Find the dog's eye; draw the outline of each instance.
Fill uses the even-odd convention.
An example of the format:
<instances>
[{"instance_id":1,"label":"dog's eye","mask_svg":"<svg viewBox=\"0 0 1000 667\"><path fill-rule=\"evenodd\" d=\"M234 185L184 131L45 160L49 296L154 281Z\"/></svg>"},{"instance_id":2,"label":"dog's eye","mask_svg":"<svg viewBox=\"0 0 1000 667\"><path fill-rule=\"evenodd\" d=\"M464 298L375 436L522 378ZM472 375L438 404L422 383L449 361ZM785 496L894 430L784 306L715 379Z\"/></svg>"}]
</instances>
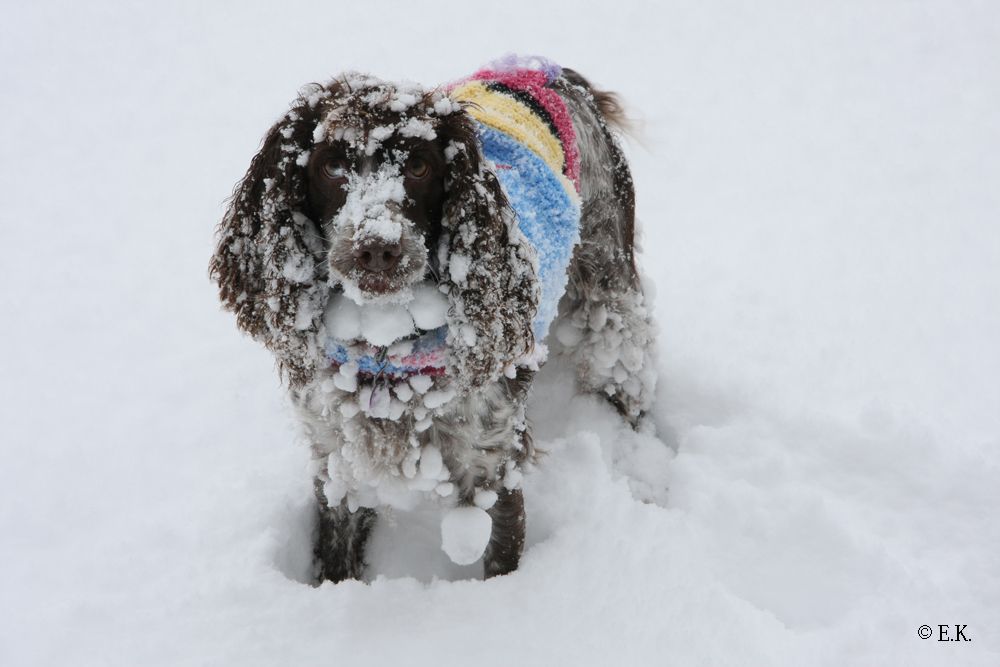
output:
<instances>
[{"instance_id":1,"label":"dog's eye","mask_svg":"<svg viewBox=\"0 0 1000 667\"><path fill-rule=\"evenodd\" d=\"M426 160L420 157L413 157L408 162L406 168L406 175L415 179L421 179L425 177L430 170L430 165Z\"/></svg>"},{"instance_id":2,"label":"dog's eye","mask_svg":"<svg viewBox=\"0 0 1000 667\"><path fill-rule=\"evenodd\" d=\"M331 180L341 180L346 179L349 168L349 163L344 159L332 159L325 162L322 167L324 175Z\"/></svg>"}]
</instances>

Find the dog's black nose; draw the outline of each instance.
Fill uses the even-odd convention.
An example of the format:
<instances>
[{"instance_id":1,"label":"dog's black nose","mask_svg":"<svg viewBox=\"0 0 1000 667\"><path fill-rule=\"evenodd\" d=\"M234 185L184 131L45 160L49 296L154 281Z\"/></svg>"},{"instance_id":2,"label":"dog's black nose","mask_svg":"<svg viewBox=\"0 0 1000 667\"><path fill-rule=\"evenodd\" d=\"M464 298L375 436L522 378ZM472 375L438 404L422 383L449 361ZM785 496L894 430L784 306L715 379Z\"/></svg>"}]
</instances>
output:
<instances>
[{"instance_id":1,"label":"dog's black nose","mask_svg":"<svg viewBox=\"0 0 1000 667\"><path fill-rule=\"evenodd\" d=\"M367 271L379 273L387 273L394 269L399 262L402 252L400 243L379 242L370 242L353 250L353 255L356 266Z\"/></svg>"}]
</instances>

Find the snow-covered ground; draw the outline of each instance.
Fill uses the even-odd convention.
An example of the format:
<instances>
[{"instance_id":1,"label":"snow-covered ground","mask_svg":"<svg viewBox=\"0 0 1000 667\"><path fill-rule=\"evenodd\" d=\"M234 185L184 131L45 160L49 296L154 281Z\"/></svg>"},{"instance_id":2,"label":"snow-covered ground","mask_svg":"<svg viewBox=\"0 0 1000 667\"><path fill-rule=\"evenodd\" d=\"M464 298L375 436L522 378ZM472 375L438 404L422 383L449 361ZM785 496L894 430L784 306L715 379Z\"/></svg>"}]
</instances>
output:
<instances>
[{"instance_id":1,"label":"snow-covered ground","mask_svg":"<svg viewBox=\"0 0 1000 667\"><path fill-rule=\"evenodd\" d=\"M349 3L25 3L5 7L0 25L0 345L0 665L803 665L998 665L1000 655L1000 7L990 1L743 2L413 4L360 1ZM631 145L644 237L643 266L656 285L661 334L658 407L646 431L634 435L598 400L572 396L560 368L549 367L536 392L535 434L549 455L525 481L530 540L519 572L484 583L446 560L428 516L395 516L374 538L372 583L307 586L310 523L308 459L266 352L239 335L206 276L214 225L264 132L303 84L349 68L430 83L450 80L508 51L544 54L623 94L641 125ZM962 624L969 643L919 639L923 625Z\"/></svg>"}]
</instances>

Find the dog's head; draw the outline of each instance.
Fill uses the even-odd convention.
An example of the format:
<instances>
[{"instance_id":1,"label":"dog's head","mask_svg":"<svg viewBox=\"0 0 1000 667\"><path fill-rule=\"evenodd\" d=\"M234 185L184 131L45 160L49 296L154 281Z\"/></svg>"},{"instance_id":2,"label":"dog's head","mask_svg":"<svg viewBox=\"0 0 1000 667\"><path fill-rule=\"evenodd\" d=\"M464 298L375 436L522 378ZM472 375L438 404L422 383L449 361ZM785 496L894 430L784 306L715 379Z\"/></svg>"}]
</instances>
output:
<instances>
[{"instance_id":1,"label":"dog's head","mask_svg":"<svg viewBox=\"0 0 1000 667\"><path fill-rule=\"evenodd\" d=\"M470 386L490 381L532 347L531 322L537 307L538 291L534 253L521 234L494 172L482 157L472 117L443 91L389 83L362 75L344 75L325 85L306 86L285 116L271 128L242 182L237 187L220 227L211 269L224 304L236 313L239 326L272 349L293 385L305 383L323 359L321 342L316 341L330 290L340 290L357 303L405 302L416 284L429 280L440 284L450 300L448 320L449 373Z\"/></svg>"},{"instance_id":2,"label":"dog's head","mask_svg":"<svg viewBox=\"0 0 1000 667\"><path fill-rule=\"evenodd\" d=\"M325 114L318 119L306 168L308 215L319 227L329 248L329 273L356 302L390 300L403 296L411 285L438 271L437 245L441 237L447 179L451 166L445 152L456 139L464 144L471 140L464 119L443 97L436 100L421 91L373 81L355 82L356 88L349 88L332 100Z\"/></svg>"}]
</instances>

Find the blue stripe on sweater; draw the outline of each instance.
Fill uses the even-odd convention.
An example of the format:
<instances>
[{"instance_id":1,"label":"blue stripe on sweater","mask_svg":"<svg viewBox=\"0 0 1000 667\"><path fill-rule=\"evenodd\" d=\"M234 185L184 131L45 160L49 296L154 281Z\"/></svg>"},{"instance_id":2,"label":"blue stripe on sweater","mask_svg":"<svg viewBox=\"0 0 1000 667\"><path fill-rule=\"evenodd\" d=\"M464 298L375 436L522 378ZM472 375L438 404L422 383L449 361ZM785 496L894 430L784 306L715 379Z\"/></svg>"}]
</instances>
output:
<instances>
[{"instance_id":1,"label":"blue stripe on sweater","mask_svg":"<svg viewBox=\"0 0 1000 667\"><path fill-rule=\"evenodd\" d=\"M533 323L535 338L540 342L544 340L557 313L558 303L564 292L567 281L567 269L575 246L579 239L580 207L572 199L557 176L537 154L502 131L477 123L477 130L485 157L496 164L498 178L517 216L520 229L535 249L538 257L541 292L539 308Z\"/></svg>"}]
</instances>

